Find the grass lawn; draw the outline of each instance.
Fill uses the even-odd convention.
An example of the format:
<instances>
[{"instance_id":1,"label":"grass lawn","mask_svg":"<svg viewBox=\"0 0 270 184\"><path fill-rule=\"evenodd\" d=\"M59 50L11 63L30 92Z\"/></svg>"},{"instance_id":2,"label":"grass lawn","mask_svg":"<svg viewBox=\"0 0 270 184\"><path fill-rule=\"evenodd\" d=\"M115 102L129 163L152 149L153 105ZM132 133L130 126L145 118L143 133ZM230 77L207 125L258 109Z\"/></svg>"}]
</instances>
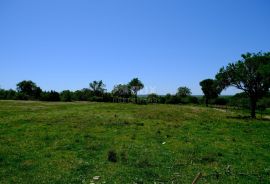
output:
<instances>
[{"instance_id":1,"label":"grass lawn","mask_svg":"<svg viewBox=\"0 0 270 184\"><path fill-rule=\"evenodd\" d=\"M252 120L245 118L239 118L237 112L228 112L221 110L196 106L166 105L144 105L76 102L70 103L57 103L10 101L0 101L0 183L39 183L117 183L121 184L128 183L186 183L191 184L197 173L201 172L203 176L197 183L245 183L270 183L270 121L264 120ZM109 161L107 156L110 151L112 157L117 156ZM96 181L93 176L100 176Z\"/></svg>"}]
</instances>

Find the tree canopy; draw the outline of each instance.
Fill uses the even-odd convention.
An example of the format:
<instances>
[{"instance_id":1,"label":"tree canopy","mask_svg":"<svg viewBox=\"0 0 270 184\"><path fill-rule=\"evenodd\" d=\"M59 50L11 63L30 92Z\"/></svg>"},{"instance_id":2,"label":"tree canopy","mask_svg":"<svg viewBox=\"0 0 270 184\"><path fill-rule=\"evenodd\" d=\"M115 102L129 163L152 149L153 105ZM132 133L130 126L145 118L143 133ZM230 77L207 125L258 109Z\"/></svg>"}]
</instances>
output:
<instances>
[{"instance_id":1,"label":"tree canopy","mask_svg":"<svg viewBox=\"0 0 270 184\"><path fill-rule=\"evenodd\" d=\"M218 86L216 81L212 79L206 79L202 81L201 80L200 84L202 91L203 91L205 100L206 106L208 106L209 102L210 99L217 98L221 91L221 90Z\"/></svg>"},{"instance_id":2,"label":"tree canopy","mask_svg":"<svg viewBox=\"0 0 270 184\"><path fill-rule=\"evenodd\" d=\"M192 94L191 91L188 87L184 86L185 87L179 87L176 95L180 97L186 97L191 95Z\"/></svg>"},{"instance_id":3,"label":"tree canopy","mask_svg":"<svg viewBox=\"0 0 270 184\"><path fill-rule=\"evenodd\" d=\"M33 81L29 80L25 80L20 82L17 84L17 90L20 94L24 96L23 98L26 99L39 99L42 92L41 88L36 85Z\"/></svg>"},{"instance_id":4,"label":"tree canopy","mask_svg":"<svg viewBox=\"0 0 270 184\"><path fill-rule=\"evenodd\" d=\"M269 91L270 85L270 52L264 53L258 52L260 53L252 53L254 54L248 53L242 55L242 59L234 63L230 63L227 67L222 67L218 73L217 72L216 78L218 82L220 87L224 89L230 86L233 86L243 91L247 94L250 100L251 115L252 119L256 117L256 107L258 100L262 98Z\"/></svg>"},{"instance_id":5,"label":"tree canopy","mask_svg":"<svg viewBox=\"0 0 270 184\"><path fill-rule=\"evenodd\" d=\"M115 86L114 85L114 89L112 91L113 96L119 97L128 98L131 96L131 90L129 86L130 85L123 84L119 84Z\"/></svg>"},{"instance_id":6,"label":"tree canopy","mask_svg":"<svg viewBox=\"0 0 270 184\"><path fill-rule=\"evenodd\" d=\"M137 95L138 91L139 91L144 88L144 84L137 78L135 78L131 80L128 85L129 85L130 88L135 96L136 100L136 104L137 102Z\"/></svg>"},{"instance_id":7,"label":"tree canopy","mask_svg":"<svg viewBox=\"0 0 270 184\"><path fill-rule=\"evenodd\" d=\"M105 85L102 80L98 81L94 80L96 81L94 81L89 84L90 88L90 89L93 93L95 96L102 96L102 94L106 91L105 86Z\"/></svg>"}]
</instances>

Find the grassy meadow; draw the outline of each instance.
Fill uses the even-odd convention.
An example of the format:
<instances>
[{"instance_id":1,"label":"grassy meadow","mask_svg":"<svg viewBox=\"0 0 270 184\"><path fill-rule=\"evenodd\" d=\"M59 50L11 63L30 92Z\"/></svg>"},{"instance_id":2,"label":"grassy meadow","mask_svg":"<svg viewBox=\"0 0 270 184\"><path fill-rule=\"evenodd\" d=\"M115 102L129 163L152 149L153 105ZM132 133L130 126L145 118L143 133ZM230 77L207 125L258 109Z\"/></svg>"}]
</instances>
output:
<instances>
[{"instance_id":1,"label":"grassy meadow","mask_svg":"<svg viewBox=\"0 0 270 184\"><path fill-rule=\"evenodd\" d=\"M164 105L160 104L146 105L78 102L59 103L21 101L0 101L0 184L15 183L60 183L120 183L140 184L145 183L159 184L164 183L187 183L191 184L196 175L201 171L202 175L197 184L208 183L241 183L245 184L264 183L270 183L270 121L266 119L262 120L253 120L239 116L240 112L198 106L184 105Z\"/></svg>"}]
</instances>

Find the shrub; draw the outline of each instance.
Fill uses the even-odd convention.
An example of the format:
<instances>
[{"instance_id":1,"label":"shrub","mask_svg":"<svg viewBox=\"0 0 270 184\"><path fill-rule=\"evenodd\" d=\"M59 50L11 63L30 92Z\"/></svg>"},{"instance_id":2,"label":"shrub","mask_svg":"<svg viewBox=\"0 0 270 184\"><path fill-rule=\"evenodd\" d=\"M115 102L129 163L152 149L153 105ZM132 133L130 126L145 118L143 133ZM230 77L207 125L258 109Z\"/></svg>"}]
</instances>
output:
<instances>
[{"instance_id":1,"label":"shrub","mask_svg":"<svg viewBox=\"0 0 270 184\"><path fill-rule=\"evenodd\" d=\"M262 99L258 101L257 107L258 109L261 113L262 115L262 112L266 110L266 109L270 107L270 98L265 97L263 98Z\"/></svg>"},{"instance_id":2,"label":"shrub","mask_svg":"<svg viewBox=\"0 0 270 184\"><path fill-rule=\"evenodd\" d=\"M103 102L103 97L93 96L90 98L90 101L97 102Z\"/></svg>"},{"instance_id":3,"label":"shrub","mask_svg":"<svg viewBox=\"0 0 270 184\"><path fill-rule=\"evenodd\" d=\"M243 93L239 93L230 98L229 103L232 107L233 106L244 108L249 108L250 106L250 101L248 97L248 96Z\"/></svg>"},{"instance_id":4,"label":"shrub","mask_svg":"<svg viewBox=\"0 0 270 184\"><path fill-rule=\"evenodd\" d=\"M217 97L219 98L214 99L213 103L217 105L227 105L229 101L229 99L227 98L221 97Z\"/></svg>"},{"instance_id":5,"label":"shrub","mask_svg":"<svg viewBox=\"0 0 270 184\"><path fill-rule=\"evenodd\" d=\"M72 92L68 90L65 90L60 93L60 97L61 101L68 102L72 101Z\"/></svg>"},{"instance_id":6,"label":"shrub","mask_svg":"<svg viewBox=\"0 0 270 184\"><path fill-rule=\"evenodd\" d=\"M45 101L60 101L60 95L59 93L55 91L53 91L45 92L47 91L43 92L42 91L40 100Z\"/></svg>"},{"instance_id":7,"label":"shrub","mask_svg":"<svg viewBox=\"0 0 270 184\"><path fill-rule=\"evenodd\" d=\"M147 98L147 102L150 103L159 103L160 99L158 95L154 93L152 93L148 95Z\"/></svg>"},{"instance_id":8,"label":"shrub","mask_svg":"<svg viewBox=\"0 0 270 184\"><path fill-rule=\"evenodd\" d=\"M112 102L113 100L112 94L110 93L104 93L103 96L103 102Z\"/></svg>"},{"instance_id":9,"label":"shrub","mask_svg":"<svg viewBox=\"0 0 270 184\"><path fill-rule=\"evenodd\" d=\"M188 102L194 104L198 104L199 102L198 98L194 96L189 96L188 98Z\"/></svg>"},{"instance_id":10,"label":"shrub","mask_svg":"<svg viewBox=\"0 0 270 184\"><path fill-rule=\"evenodd\" d=\"M147 105L147 100L143 98L138 98L137 103L139 105Z\"/></svg>"},{"instance_id":11,"label":"shrub","mask_svg":"<svg viewBox=\"0 0 270 184\"><path fill-rule=\"evenodd\" d=\"M17 98L17 93L16 91L11 89L9 90L0 89L0 99L5 100L16 100Z\"/></svg>"},{"instance_id":12,"label":"shrub","mask_svg":"<svg viewBox=\"0 0 270 184\"><path fill-rule=\"evenodd\" d=\"M179 103L179 99L176 95L172 95L168 94L165 96L165 103L168 104L178 104Z\"/></svg>"},{"instance_id":13,"label":"shrub","mask_svg":"<svg viewBox=\"0 0 270 184\"><path fill-rule=\"evenodd\" d=\"M73 99L77 101L90 101L92 96L93 96L93 92L89 89L85 88L84 89L75 91L73 94Z\"/></svg>"}]
</instances>

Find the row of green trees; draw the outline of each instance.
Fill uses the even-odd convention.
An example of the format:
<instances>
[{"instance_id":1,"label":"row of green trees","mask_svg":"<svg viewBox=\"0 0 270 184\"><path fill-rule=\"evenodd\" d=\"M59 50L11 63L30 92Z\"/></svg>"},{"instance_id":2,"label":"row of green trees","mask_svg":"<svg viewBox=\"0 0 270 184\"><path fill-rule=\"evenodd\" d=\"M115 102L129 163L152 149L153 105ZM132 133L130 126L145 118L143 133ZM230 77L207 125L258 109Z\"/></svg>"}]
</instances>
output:
<instances>
[{"instance_id":1,"label":"row of green trees","mask_svg":"<svg viewBox=\"0 0 270 184\"><path fill-rule=\"evenodd\" d=\"M137 101L137 95L138 91L144 88L143 84L138 78L134 78L127 84L120 84L115 86L111 93L108 93L105 87L106 87L102 80L98 81L94 81L89 84L89 88L85 88L81 90L78 90L73 92L69 90L65 90L59 93L55 91L43 91L37 84L30 80L26 80L22 81L17 84L17 90L11 90L13 89L8 90L0 89L0 99L13 100L31 100L54 101L71 101L75 100L82 101L112 101L112 98L118 97L121 98L129 98L134 97L136 103Z\"/></svg>"},{"instance_id":2,"label":"row of green trees","mask_svg":"<svg viewBox=\"0 0 270 184\"><path fill-rule=\"evenodd\" d=\"M53 101L63 101L67 102L72 101L87 101L110 102L132 102L142 104L152 103L175 104L186 104L190 103L195 104L202 104L205 100L201 97L191 96L191 90L187 87L179 87L175 94L160 95L153 93L146 96L141 96L136 98L136 95L140 89L143 89L143 83L139 79L135 78L130 83L126 84L121 84L115 85L113 89L110 93L106 91L105 84L101 81L94 81L90 83L88 88L83 89L74 91L66 90L59 93L55 91L44 91L33 82L31 81L22 81L17 84L17 90L0 90L0 99L13 100L30 100ZM228 99L222 98L212 98L208 103L212 104L225 105L230 103ZM135 84L140 86L138 87L130 87Z\"/></svg>"},{"instance_id":3,"label":"row of green trees","mask_svg":"<svg viewBox=\"0 0 270 184\"><path fill-rule=\"evenodd\" d=\"M216 75L214 79L205 79L199 83L204 94L203 99L207 107L209 103L211 103L224 105L229 103L231 105L235 103L241 104L246 103L242 106L250 108L252 118L256 118L256 107L268 107L270 82L270 52L264 53L259 52L254 54L248 53L242 55L242 59L234 63L230 63L227 67L222 67ZM134 78L128 83L115 85L111 93L107 92L106 87L102 80L98 81L94 81L89 84L89 88L85 88L74 92L67 90L65 90L60 93L53 91L44 91L33 82L31 81L22 81L17 84L17 90L6 90L0 89L0 99L25 100L59 101L90 101L111 102L120 101L127 102L132 101L133 98L135 103L164 103L173 104L200 103L202 99L192 96L191 95L191 90L187 87L179 87L175 95L168 94L164 96L160 96L156 94L150 94L146 97L138 99L138 92L144 88L144 84L138 78ZM231 100L219 97L220 93L229 86L233 86L243 91L243 93L235 95Z\"/></svg>"},{"instance_id":4,"label":"row of green trees","mask_svg":"<svg viewBox=\"0 0 270 184\"><path fill-rule=\"evenodd\" d=\"M153 93L146 96L141 96L136 100L134 94L128 84L120 84L115 86L111 93L106 92L105 85L100 81L94 81L90 83L89 88L85 88L81 90L74 91L65 90L59 93L55 91L42 91L34 82L30 81L23 81L17 84L17 90L0 90L0 99L21 100L30 100L53 101L63 101L67 102L72 101L86 101L109 102L132 102L142 104L152 103L173 104L201 104L205 103L213 105L225 105L234 106L240 108L249 108L249 97L244 93L240 93L233 96L226 96L218 97L216 92L213 96L213 92L206 91L210 89L210 87L206 88L207 89L202 88L205 93L205 97L197 96L191 96L191 92L189 88L185 87L179 87L176 94L169 94L162 96ZM257 105L260 110L264 110L265 108L270 107L270 93L260 100ZM206 84L211 86L212 90L216 89L216 82L213 86L213 80L207 80Z\"/></svg>"},{"instance_id":5,"label":"row of green trees","mask_svg":"<svg viewBox=\"0 0 270 184\"><path fill-rule=\"evenodd\" d=\"M170 104L189 103L199 103L199 99L191 95L191 90L186 87L179 87L177 93L173 95L169 94L164 96L160 96L154 93L150 94L147 96L141 96L139 99L137 93L144 88L144 84L137 78L133 78L129 83L125 84L119 84L115 85L113 89L110 93L106 91L105 85L102 80L98 81L94 81L89 84L89 88L85 88L80 90L73 91L65 90L59 93L55 91L43 91L37 84L32 81L22 81L17 84L17 90L8 90L0 89L0 99L13 100L30 100L53 101L92 101L107 102L120 101L128 102L133 101L136 103L166 103ZM120 100L114 100L118 98ZM126 100L130 98L132 100Z\"/></svg>"}]
</instances>

